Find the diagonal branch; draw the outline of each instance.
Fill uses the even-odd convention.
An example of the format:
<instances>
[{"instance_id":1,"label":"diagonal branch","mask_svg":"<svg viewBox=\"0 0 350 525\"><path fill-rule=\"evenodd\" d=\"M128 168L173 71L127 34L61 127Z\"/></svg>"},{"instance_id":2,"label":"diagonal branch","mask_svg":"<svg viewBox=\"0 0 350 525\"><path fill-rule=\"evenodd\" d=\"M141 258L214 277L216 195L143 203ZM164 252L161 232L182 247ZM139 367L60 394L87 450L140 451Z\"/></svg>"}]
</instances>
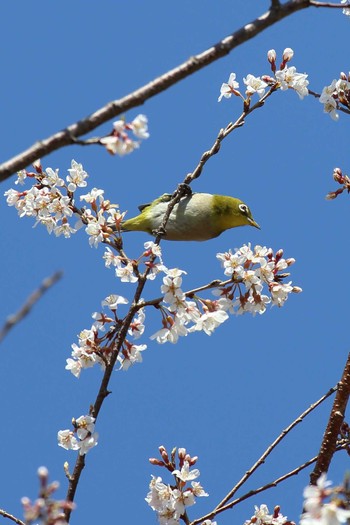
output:
<instances>
[{"instance_id":1,"label":"diagonal branch","mask_svg":"<svg viewBox=\"0 0 350 525\"><path fill-rule=\"evenodd\" d=\"M27 315L28 315L33 307L39 300L46 291L50 288L61 278L63 274L61 271L56 271L52 276L45 279L44 280L38 289L33 292L28 298L25 303L17 313L10 316L6 319L4 326L0 330L0 343L10 330L12 328L17 324Z\"/></svg>"},{"instance_id":2,"label":"diagonal branch","mask_svg":"<svg viewBox=\"0 0 350 525\"><path fill-rule=\"evenodd\" d=\"M243 476L233 488L225 497L216 507L215 511L219 509L225 505L233 496L237 491L260 466L265 463L265 461L267 458L276 447L286 436L293 428L299 424L316 408L321 404L331 395L338 389L338 385L333 387L325 394L301 414L286 428L279 435L256 462Z\"/></svg>"},{"instance_id":3,"label":"diagonal branch","mask_svg":"<svg viewBox=\"0 0 350 525\"><path fill-rule=\"evenodd\" d=\"M342 377L338 384L338 388L331 411L330 417L325 431L315 467L313 471L310 475L310 483L314 485L321 474L328 471L333 455L336 450L338 438L345 415L345 413L350 393L350 353L349 353Z\"/></svg>"},{"instance_id":4,"label":"diagonal branch","mask_svg":"<svg viewBox=\"0 0 350 525\"><path fill-rule=\"evenodd\" d=\"M9 519L18 525L25 525L25 523L21 520L15 516L9 513L3 509L0 509L0 515L4 517Z\"/></svg>"},{"instance_id":5,"label":"diagonal branch","mask_svg":"<svg viewBox=\"0 0 350 525\"><path fill-rule=\"evenodd\" d=\"M92 131L102 124L132 108L141 105L150 98L160 93L185 78L228 54L235 48L249 40L267 28L284 18L298 11L311 6L311 0L290 0L283 4L273 3L270 10L225 38L213 46L190 58L183 63L133 92L119 99L113 101L84 118L70 125L66 128L45 139L39 141L24 151L0 165L0 182L6 180L14 173L27 167L39 158L43 158L50 153L65 146L75 144L77 138Z\"/></svg>"}]
</instances>

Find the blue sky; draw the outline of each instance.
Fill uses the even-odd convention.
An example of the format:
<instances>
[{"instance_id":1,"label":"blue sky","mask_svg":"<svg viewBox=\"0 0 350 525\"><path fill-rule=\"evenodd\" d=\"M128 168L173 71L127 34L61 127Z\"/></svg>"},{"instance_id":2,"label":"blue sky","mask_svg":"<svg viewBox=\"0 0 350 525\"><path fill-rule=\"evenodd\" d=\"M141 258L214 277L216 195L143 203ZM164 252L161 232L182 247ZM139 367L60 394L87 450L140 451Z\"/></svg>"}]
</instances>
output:
<instances>
[{"instance_id":1,"label":"blue sky","mask_svg":"<svg viewBox=\"0 0 350 525\"><path fill-rule=\"evenodd\" d=\"M279 249L297 261L291 270L293 283L302 287L304 293L292 296L283 309L271 308L262 316L232 317L210 337L196 332L174 345L158 345L148 337L161 327L157 312L150 312L146 333L140 342L148 344L143 363L125 373L115 372L97 427L100 437L99 446L89 453L78 491L73 522L86 523L115 519L125 523L155 523L156 517L144 502L151 474L164 475L148 463L160 445L186 447L191 454L199 456L200 481L210 495L188 511L192 520L212 509L273 440L295 418L339 380L349 349L347 320L348 304L347 262L350 256L347 228L349 204L345 195L330 203L323 197L335 187L331 172L338 165L347 173L349 162L348 117L342 113L337 124L323 113L321 104L309 96L301 102L294 92L278 93L225 141L219 154L209 161L201 177L193 185L193 190L237 196L249 204L262 229L238 228L206 243L162 243L166 266L186 269L185 290L223 276L215 254L249 242ZM269 2L220 1L136 2L30 2L14 0L1 8L1 152L3 161L111 101L125 95L206 48L266 11ZM36 469L46 464L53 479L61 481L60 497L65 495L64 461L74 466L75 455L56 446L56 431L69 427L71 418L86 413L98 390L101 372L87 369L78 381L63 368L77 334L91 323L91 313L100 309L101 300L113 292L131 298L134 287L118 282L102 262L103 249L90 249L84 230L69 240L51 236L29 219L20 219L4 200L0 206L2 254L0 321L16 310L43 279L61 268L65 277L39 302L28 317L7 336L0 348L0 392L2 409L0 507L21 517L20 497L37 497ZM63 176L72 158L82 163L90 175L89 185L105 189L105 195L133 217L138 205L174 189L214 141L219 129L241 114L238 99L216 103L220 87L233 70L240 79L250 73L257 76L269 72L265 52L274 47L280 57L284 47L293 47L295 68L309 74L310 88L319 92L343 71L348 72L349 19L336 10L307 9L275 25L215 63L126 114L131 121L140 111L148 116L151 137L133 154L124 158L112 157L99 147L66 147L41 160L45 167L59 168ZM244 493L276 478L317 454L331 405L330 400L292 433L247 484ZM297 520L302 507L302 489L308 482L308 470L277 488L246 501L232 511L218 517L218 523L242 523L252 515L254 504L280 505L289 518ZM148 235L137 233L125 236L125 248L133 258L140 254ZM339 483L349 466L344 454L334 459L329 478ZM160 279L146 289L143 296L148 299L159 295ZM104 135L112 128L108 122L93 134ZM3 192L14 185L14 177L2 184Z\"/></svg>"}]
</instances>

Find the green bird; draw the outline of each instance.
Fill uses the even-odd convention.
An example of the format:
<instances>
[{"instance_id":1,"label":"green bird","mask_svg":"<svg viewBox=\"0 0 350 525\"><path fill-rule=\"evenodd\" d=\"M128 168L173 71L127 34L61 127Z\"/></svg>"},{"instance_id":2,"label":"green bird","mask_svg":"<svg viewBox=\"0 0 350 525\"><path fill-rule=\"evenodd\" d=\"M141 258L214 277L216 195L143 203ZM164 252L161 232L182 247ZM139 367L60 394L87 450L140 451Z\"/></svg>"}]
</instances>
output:
<instances>
[{"instance_id":1,"label":"green bird","mask_svg":"<svg viewBox=\"0 0 350 525\"><path fill-rule=\"evenodd\" d=\"M171 213L165 229L166 233L164 239L178 241L205 241L216 237L228 229L240 226L249 225L260 229L260 226L256 223L248 206L240 200L229 196L215 195L204 193L193 193L185 196L175 206ZM152 234L160 227L172 195L164 194L150 203L139 206L140 214L123 222L121 226L121 231L142 231Z\"/></svg>"}]
</instances>

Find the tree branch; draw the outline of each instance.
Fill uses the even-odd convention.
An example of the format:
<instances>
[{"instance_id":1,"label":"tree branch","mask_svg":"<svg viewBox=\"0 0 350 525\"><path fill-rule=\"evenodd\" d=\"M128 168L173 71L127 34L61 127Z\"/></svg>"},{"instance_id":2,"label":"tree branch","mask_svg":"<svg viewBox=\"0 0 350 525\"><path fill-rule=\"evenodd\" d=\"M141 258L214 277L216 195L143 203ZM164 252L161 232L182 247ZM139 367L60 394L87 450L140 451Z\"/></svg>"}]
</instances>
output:
<instances>
[{"instance_id":1,"label":"tree branch","mask_svg":"<svg viewBox=\"0 0 350 525\"><path fill-rule=\"evenodd\" d=\"M0 329L0 342L2 341L9 331L12 328L22 320L25 316L29 314L34 305L38 302L44 293L50 288L62 277L63 273L62 271L56 271L51 277L44 279L40 287L31 294L25 303L17 313L12 315L8 317L2 329Z\"/></svg>"},{"instance_id":2,"label":"tree branch","mask_svg":"<svg viewBox=\"0 0 350 525\"><path fill-rule=\"evenodd\" d=\"M317 460L317 455L296 468L289 472L281 476L273 481L266 484L256 489L250 491L229 503L219 508L214 509L211 513L206 514L206 515L192 521L189 525L196 525L203 522L208 519L212 520L216 515L225 511L232 508L243 501L262 492L274 487L281 483L287 479L297 474L306 468ZM336 448L336 452L342 450L343 450L344 446L340 446Z\"/></svg>"},{"instance_id":3,"label":"tree branch","mask_svg":"<svg viewBox=\"0 0 350 525\"><path fill-rule=\"evenodd\" d=\"M0 509L0 515L11 520L18 525L25 525L25 523L23 521L11 514L2 509Z\"/></svg>"},{"instance_id":4,"label":"tree branch","mask_svg":"<svg viewBox=\"0 0 350 525\"><path fill-rule=\"evenodd\" d=\"M314 403L309 407L288 426L281 433L275 440L266 450L254 465L245 473L241 479L217 506L215 510L217 510L222 507L230 500L237 491L248 479L257 469L260 466L264 463L266 459L271 453L274 449L286 436L292 429L300 423L316 408L322 403L331 395L337 390L337 385L331 388L330 390Z\"/></svg>"},{"instance_id":5,"label":"tree branch","mask_svg":"<svg viewBox=\"0 0 350 525\"><path fill-rule=\"evenodd\" d=\"M328 471L332 458L337 446L337 442L341 427L344 420L347 405L350 393L350 353L349 353L342 377L338 385L338 390L334 400L326 430L324 434L319 453L317 462L313 471L310 475L310 484L315 485L320 475Z\"/></svg>"},{"instance_id":6,"label":"tree branch","mask_svg":"<svg viewBox=\"0 0 350 525\"><path fill-rule=\"evenodd\" d=\"M275 1L270 10L225 38L213 46L190 58L183 63L133 92L102 107L88 116L47 138L39 141L24 151L0 165L0 182L6 180L14 173L27 167L39 158L43 158L50 153L68 145L76 144L78 137L90 132L102 124L132 108L142 105L145 101L167 89L181 80L205 67L215 61L229 54L232 50L282 19L296 12L311 6L311 0L291 0L279 5Z\"/></svg>"}]
</instances>

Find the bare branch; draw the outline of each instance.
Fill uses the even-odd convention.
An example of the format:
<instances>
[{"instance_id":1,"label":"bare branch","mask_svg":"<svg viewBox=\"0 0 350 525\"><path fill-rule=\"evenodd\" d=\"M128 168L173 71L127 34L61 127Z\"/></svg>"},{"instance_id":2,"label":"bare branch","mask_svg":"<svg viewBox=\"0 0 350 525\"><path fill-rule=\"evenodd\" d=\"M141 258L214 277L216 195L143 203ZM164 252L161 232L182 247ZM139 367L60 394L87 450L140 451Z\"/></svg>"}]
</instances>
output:
<instances>
[{"instance_id":1,"label":"bare branch","mask_svg":"<svg viewBox=\"0 0 350 525\"><path fill-rule=\"evenodd\" d=\"M4 517L9 519L18 525L25 525L25 523L21 520L18 518L14 516L2 509L0 509L0 515Z\"/></svg>"},{"instance_id":2,"label":"bare branch","mask_svg":"<svg viewBox=\"0 0 350 525\"><path fill-rule=\"evenodd\" d=\"M243 501L260 493L276 486L291 477L298 474L317 460L317 455L296 468L289 472L281 476L273 481L266 484L256 489L254 489L234 500L230 503L216 509L210 513L195 520L190 523L190 525L195 525L202 522L207 519L212 519L218 514L232 508ZM340 446L336 448L336 452L343 450L345 446Z\"/></svg>"},{"instance_id":3,"label":"bare branch","mask_svg":"<svg viewBox=\"0 0 350 525\"><path fill-rule=\"evenodd\" d=\"M0 181L4 181L14 173L25 168L37 160L60 148L77 143L77 138L90 132L102 124L134 107L144 104L146 100L160 93L185 78L228 54L235 48L249 40L267 28L284 18L300 10L310 7L310 0L291 0L279 5L275 2L270 10L201 53L191 57L183 63L138 89L132 93L109 103L88 116L47 138L39 141L24 151L0 165Z\"/></svg>"},{"instance_id":4,"label":"bare branch","mask_svg":"<svg viewBox=\"0 0 350 525\"><path fill-rule=\"evenodd\" d=\"M9 331L12 328L22 320L25 316L29 314L34 305L38 302L45 292L50 288L62 277L63 273L62 271L56 271L52 276L45 279L44 280L38 289L31 294L25 303L17 313L12 315L8 317L3 327L0 331L0 342L2 341Z\"/></svg>"},{"instance_id":5,"label":"bare branch","mask_svg":"<svg viewBox=\"0 0 350 525\"><path fill-rule=\"evenodd\" d=\"M280 434L275 440L265 451L255 464L247 471L241 479L225 497L221 502L217 505L216 510L222 507L226 503L230 500L237 491L249 478L255 471L260 466L264 463L266 459L271 453L274 449L286 436L292 429L300 423L316 408L322 403L331 395L337 390L338 386L333 387L317 401L310 406L287 427Z\"/></svg>"},{"instance_id":6,"label":"bare branch","mask_svg":"<svg viewBox=\"0 0 350 525\"><path fill-rule=\"evenodd\" d=\"M338 390L334 400L326 430L325 431L320 449L317 462L313 471L310 476L310 484L315 485L320 475L328 471L333 455L336 449L338 437L340 432L341 426L344 420L347 405L350 393L350 353L349 353L342 377L338 385Z\"/></svg>"}]
</instances>

